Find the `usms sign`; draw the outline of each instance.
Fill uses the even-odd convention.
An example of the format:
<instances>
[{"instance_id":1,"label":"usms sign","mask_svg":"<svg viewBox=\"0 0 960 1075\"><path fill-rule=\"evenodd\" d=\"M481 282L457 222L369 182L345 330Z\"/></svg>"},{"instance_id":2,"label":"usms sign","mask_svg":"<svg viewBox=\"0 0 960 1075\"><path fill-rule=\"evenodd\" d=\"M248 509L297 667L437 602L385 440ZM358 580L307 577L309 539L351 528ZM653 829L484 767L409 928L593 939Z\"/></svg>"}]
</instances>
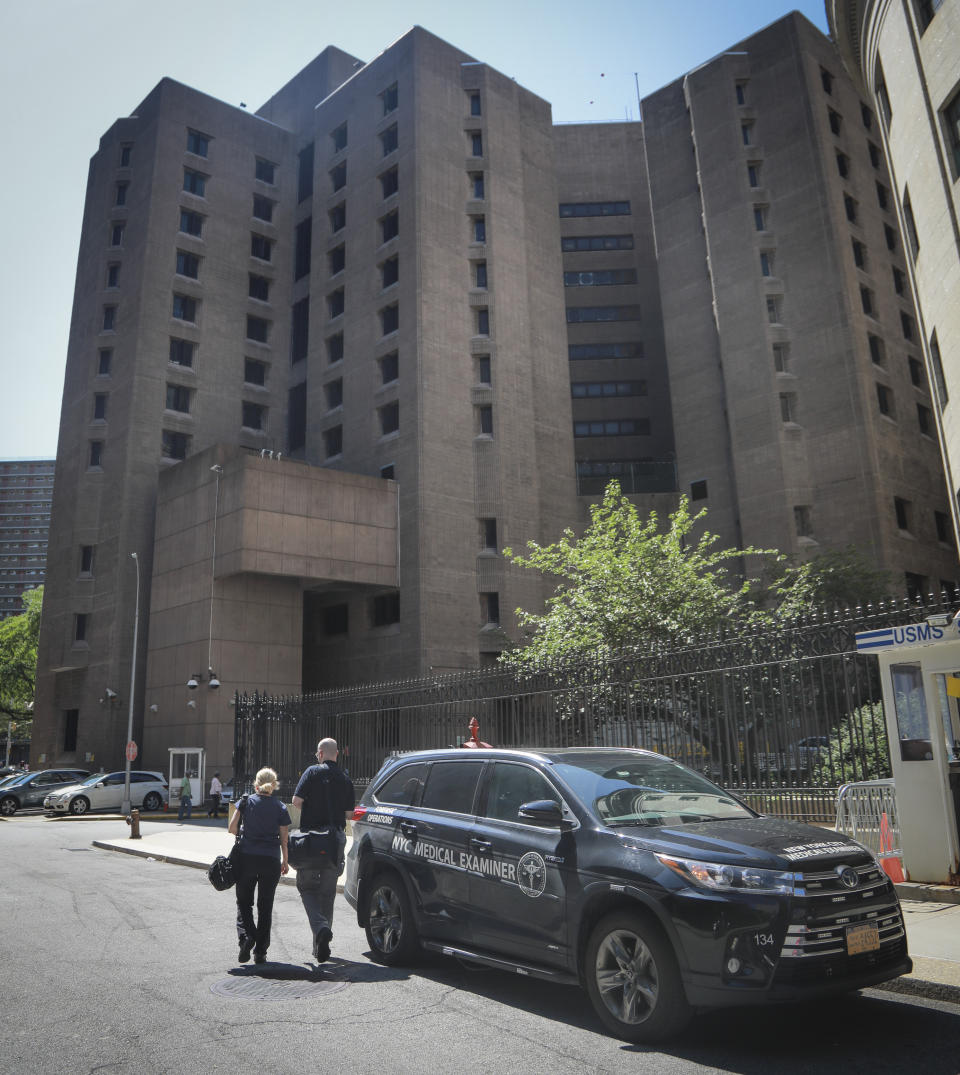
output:
<instances>
[{"instance_id":1,"label":"usms sign","mask_svg":"<svg viewBox=\"0 0 960 1075\"><path fill-rule=\"evenodd\" d=\"M956 621L945 624L932 624L927 622L856 633L856 648L858 652L873 652L904 647L912 647L957 640L960 636Z\"/></svg>"}]
</instances>

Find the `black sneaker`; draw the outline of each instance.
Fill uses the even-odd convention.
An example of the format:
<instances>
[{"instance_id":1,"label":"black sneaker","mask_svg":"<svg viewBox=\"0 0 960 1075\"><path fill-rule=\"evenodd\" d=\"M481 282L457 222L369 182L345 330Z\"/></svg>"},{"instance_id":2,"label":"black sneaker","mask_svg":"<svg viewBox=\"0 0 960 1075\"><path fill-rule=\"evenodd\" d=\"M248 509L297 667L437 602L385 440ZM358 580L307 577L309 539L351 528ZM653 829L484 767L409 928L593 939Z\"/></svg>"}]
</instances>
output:
<instances>
[{"instance_id":1,"label":"black sneaker","mask_svg":"<svg viewBox=\"0 0 960 1075\"><path fill-rule=\"evenodd\" d=\"M322 927L315 936L313 950L313 954L319 964L325 962L329 959L330 953L330 942L332 939L332 930L328 927Z\"/></svg>"},{"instance_id":2,"label":"black sneaker","mask_svg":"<svg viewBox=\"0 0 960 1075\"><path fill-rule=\"evenodd\" d=\"M249 961L254 942L248 939L244 939L240 943L238 958L239 963L246 963Z\"/></svg>"}]
</instances>

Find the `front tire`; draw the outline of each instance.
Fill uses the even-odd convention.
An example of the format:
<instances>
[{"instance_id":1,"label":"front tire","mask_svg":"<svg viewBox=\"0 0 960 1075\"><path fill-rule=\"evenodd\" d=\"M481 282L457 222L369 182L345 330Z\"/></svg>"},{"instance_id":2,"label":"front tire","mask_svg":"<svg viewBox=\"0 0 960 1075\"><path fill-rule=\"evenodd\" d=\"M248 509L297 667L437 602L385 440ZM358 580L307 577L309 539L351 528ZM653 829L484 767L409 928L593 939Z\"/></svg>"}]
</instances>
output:
<instances>
[{"instance_id":1,"label":"front tire","mask_svg":"<svg viewBox=\"0 0 960 1075\"><path fill-rule=\"evenodd\" d=\"M602 918L592 932L586 947L584 973L587 991L596 1013L609 1031L619 1038L635 1042L653 1042L678 1032L688 1021L691 1013L683 988L675 955L669 943L657 927L641 915L631 911L616 911Z\"/></svg>"},{"instance_id":2,"label":"front tire","mask_svg":"<svg viewBox=\"0 0 960 1075\"><path fill-rule=\"evenodd\" d=\"M366 938L374 959L388 966L401 965L412 962L417 948L417 940L411 905L401 879L396 873L379 873L371 882L367 901Z\"/></svg>"},{"instance_id":3,"label":"front tire","mask_svg":"<svg viewBox=\"0 0 960 1075\"><path fill-rule=\"evenodd\" d=\"M0 800L0 815L7 816L11 816L16 813L19 804L15 798L8 796Z\"/></svg>"},{"instance_id":4,"label":"front tire","mask_svg":"<svg viewBox=\"0 0 960 1075\"><path fill-rule=\"evenodd\" d=\"M156 792L150 792L143 799L142 809L146 811L154 811L159 810L162 804L161 796Z\"/></svg>"},{"instance_id":5,"label":"front tire","mask_svg":"<svg viewBox=\"0 0 960 1075\"><path fill-rule=\"evenodd\" d=\"M69 810L72 815L79 816L85 814L89 809L90 805L89 800L82 796L78 796L69 803Z\"/></svg>"}]
</instances>

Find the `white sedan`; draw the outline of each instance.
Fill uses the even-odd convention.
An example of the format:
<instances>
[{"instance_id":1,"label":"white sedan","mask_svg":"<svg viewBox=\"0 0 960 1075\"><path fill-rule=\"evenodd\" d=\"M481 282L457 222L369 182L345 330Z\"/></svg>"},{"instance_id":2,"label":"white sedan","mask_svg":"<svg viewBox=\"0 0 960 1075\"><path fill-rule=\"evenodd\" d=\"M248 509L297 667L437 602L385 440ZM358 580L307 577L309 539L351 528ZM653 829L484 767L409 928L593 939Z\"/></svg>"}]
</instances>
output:
<instances>
[{"instance_id":1,"label":"white sedan","mask_svg":"<svg viewBox=\"0 0 960 1075\"><path fill-rule=\"evenodd\" d=\"M108 810L119 811L124 797L125 770L109 773L98 773L79 783L57 789L45 798L43 804L46 811L58 814L67 813L82 815L91 810ZM167 781L162 773L149 771L130 771L130 796L131 806L147 811L158 811L168 799Z\"/></svg>"}]
</instances>

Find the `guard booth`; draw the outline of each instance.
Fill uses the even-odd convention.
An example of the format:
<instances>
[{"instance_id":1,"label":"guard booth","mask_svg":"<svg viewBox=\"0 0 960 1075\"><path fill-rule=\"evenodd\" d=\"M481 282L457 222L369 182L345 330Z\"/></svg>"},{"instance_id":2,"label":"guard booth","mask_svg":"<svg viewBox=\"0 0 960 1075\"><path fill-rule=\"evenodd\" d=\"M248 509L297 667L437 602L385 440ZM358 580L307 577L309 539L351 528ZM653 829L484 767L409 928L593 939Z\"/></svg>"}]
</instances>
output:
<instances>
[{"instance_id":1,"label":"guard booth","mask_svg":"<svg viewBox=\"0 0 960 1075\"><path fill-rule=\"evenodd\" d=\"M198 808L204 804L205 772L205 748L187 747L180 748L173 747L168 748L169 756L168 776L169 794L169 808L179 810L182 780L185 773L189 774L193 808Z\"/></svg>"},{"instance_id":2,"label":"guard booth","mask_svg":"<svg viewBox=\"0 0 960 1075\"><path fill-rule=\"evenodd\" d=\"M960 612L953 618L948 614L933 615L924 623L857 633L857 651L876 654L879 659L885 717L894 780L906 879L914 882L960 885L960 679Z\"/></svg>"}]
</instances>

